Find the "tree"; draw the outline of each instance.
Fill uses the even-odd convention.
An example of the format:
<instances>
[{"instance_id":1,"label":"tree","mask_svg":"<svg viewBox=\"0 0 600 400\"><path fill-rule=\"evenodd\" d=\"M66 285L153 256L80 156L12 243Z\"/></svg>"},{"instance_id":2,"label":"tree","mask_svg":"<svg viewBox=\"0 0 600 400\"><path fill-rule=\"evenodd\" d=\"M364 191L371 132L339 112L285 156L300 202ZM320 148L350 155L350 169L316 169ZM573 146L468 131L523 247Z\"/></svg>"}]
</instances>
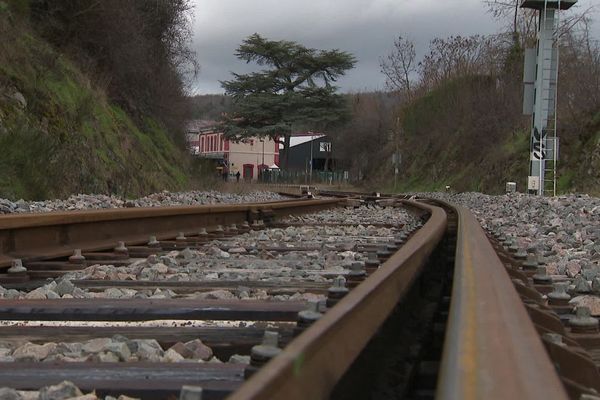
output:
<instances>
[{"instance_id":1,"label":"tree","mask_svg":"<svg viewBox=\"0 0 600 400\"><path fill-rule=\"evenodd\" d=\"M417 71L416 55L415 46L413 42L406 38L399 36L394 42L394 48L386 57L380 59L380 65L381 71L386 77L386 84L390 89L399 91L406 95L410 100L413 88L412 83L413 76Z\"/></svg>"},{"instance_id":2,"label":"tree","mask_svg":"<svg viewBox=\"0 0 600 400\"><path fill-rule=\"evenodd\" d=\"M560 67L559 102L559 114L571 121L581 122L589 120L589 115L594 116L600 108L600 42L593 39L591 35L589 21L585 21L580 29L569 32L562 37L561 42ZM585 127L580 130L585 132Z\"/></svg>"},{"instance_id":3,"label":"tree","mask_svg":"<svg viewBox=\"0 0 600 400\"><path fill-rule=\"evenodd\" d=\"M500 21L509 22L510 27L509 29L513 37L514 44L519 44L519 38L521 47L532 47L535 43L538 19L537 18L537 11L529 9L520 9L521 0L483 0L484 5L487 7L489 13L496 19ZM581 23L587 20L596 9L595 5L590 6L583 10L576 6L569 10L565 16L561 16L560 29L560 36L563 36Z\"/></svg>"},{"instance_id":4,"label":"tree","mask_svg":"<svg viewBox=\"0 0 600 400\"><path fill-rule=\"evenodd\" d=\"M171 134L183 144L184 121L188 118L189 100L185 93L199 68L194 53L189 47L192 37L191 13L193 5L191 0L150 1L144 0L30 0L32 24L38 32L55 46L68 53L94 79L94 83L106 91L110 99L124 108L142 124L144 115L151 115L163 123Z\"/></svg>"},{"instance_id":5,"label":"tree","mask_svg":"<svg viewBox=\"0 0 600 400\"><path fill-rule=\"evenodd\" d=\"M352 111L352 118L345 124L335 129L332 135L337 154L343 160L347 160L351 175L359 179L368 181L372 184L377 184L377 178L383 176L386 168L390 167L391 154L395 148L392 144L392 135L394 110L399 100L400 96L396 93L372 92L374 93L356 93L348 96Z\"/></svg>"},{"instance_id":6,"label":"tree","mask_svg":"<svg viewBox=\"0 0 600 400\"><path fill-rule=\"evenodd\" d=\"M282 164L287 168L287 153L293 126L297 128L323 129L339 124L348 118L348 109L343 97L336 93L337 87L332 84L356 64L352 54L338 50L320 50L309 48L292 41L277 41L269 40L255 33L244 40L235 53L236 57L248 63L254 62L267 68L260 71L247 74L233 74L234 79L220 82L227 94L233 97L232 111L224 117L223 124L226 136L238 140L248 137L263 137L268 136L274 139L283 137L285 154Z\"/></svg>"},{"instance_id":7,"label":"tree","mask_svg":"<svg viewBox=\"0 0 600 400\"><path fill-rule=\"evenodd\" d=\"M486 36L475 35L467 37L451 36L445 39L441 38L434 38L430 43L430 51L419 64L420 72L420 84L423 89L430 90L456 78L481 75L496 75L508 49L503 48L503 43L498 36Z\"/></svg>"},{"instance_id":8,"label":"tree","mask_svg":"<svg viewBox=\"0 0 600 400\"><path fill-rule=\"evenodd\" d=\"M515 38L519 31L519 9L521 0L484 0L483 3L487 6L488 10L492 15L495 18L499 20L510 20L512 25L511 29L511 33L513 33Z\"/></svg>"}]
</instances>

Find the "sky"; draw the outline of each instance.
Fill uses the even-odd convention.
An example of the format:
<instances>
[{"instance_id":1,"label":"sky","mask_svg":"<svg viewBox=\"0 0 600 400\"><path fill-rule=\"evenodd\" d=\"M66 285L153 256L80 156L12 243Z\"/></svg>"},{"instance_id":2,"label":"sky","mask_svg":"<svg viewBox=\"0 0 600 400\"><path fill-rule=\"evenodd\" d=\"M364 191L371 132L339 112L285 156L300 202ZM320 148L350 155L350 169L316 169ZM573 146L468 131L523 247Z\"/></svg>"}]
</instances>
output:
<instances>
[{"instance_id":1,"label":"sky","mask_svg":"<svg viewBox=\"0 0 600 400\"><path fill-rule=\"evenodd\" d=\"M259 33L269 39L296 41L308 47L323 49L338 49L352 53L357 59L357 65L337 82L342 92L353 92L385 89L385 76L380 72L379 59L391 51L394 39L401 35L414 41L418 55L426 54L430 39L455 35L490 34L500 32L503 24L494 20L487 12L482 0L253 0L193 0L194 8L192 45L200 64L200 74L192 86L192 93L197 94L223 93L219 80L231 79L231 72L244 73L256 68L237 59L233 54L243 39L254 33ZM584 8L598 0L579 0L580 7ZM593 33L600 40L599 24L594 24Z\"/></svg>"}]
</instances>

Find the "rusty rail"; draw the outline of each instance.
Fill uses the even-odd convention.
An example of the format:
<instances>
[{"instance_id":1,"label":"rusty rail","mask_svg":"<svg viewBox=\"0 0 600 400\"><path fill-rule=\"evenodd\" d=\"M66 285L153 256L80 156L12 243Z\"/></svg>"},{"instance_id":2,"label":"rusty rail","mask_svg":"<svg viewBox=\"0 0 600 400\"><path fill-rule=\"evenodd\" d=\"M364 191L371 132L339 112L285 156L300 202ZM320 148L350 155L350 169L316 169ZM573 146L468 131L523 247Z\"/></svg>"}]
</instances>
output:
<instances>
[{"instance_id":1,"label":"rusty rail","mask_svg":"<svg viewBox=\"0 0 600 400\"><path fill-rule=\"evenodd\" d=\"M67 256L76 248L86 251L95 251L109 249L115 246L115 232L119 233L119 240L124 240L129 246L148 242L148 233L155 235L159 240L174 237L178 232L195 233L201 227L208 227L256 220L268 215L284 215L290 213L313 212L336 205L342 200L290 200L274 202L243 204L114 209L64 212L54 212L42 214L17 214L0 216L0 268L7 268L15 258L34 260Z\"/></svg>"},{"instance_id":2,"label":"rusty rail","mask_svg":"<svg viewBox=\"0 0 600 400\"><path fill-rule=\"evenodd\" d=\"M410 206L428 212L430 216L426 224L396 253L372 275L356 288L306 331L291 342L280 355L265 366L228 399L232 400L267 399L306 400L326 399L338 381L388 316L419 274L426 261L443 237L446 226L446 214L442 208L417 203L405 202Z\"/></svg>"},{"instance_id":3,"label":"rusty rail","mask_svg":"<svg viewBox=\"0 0 600 400\"><path fill-rule=\"evenodd\" d=\"M438 381L436 399L567 399L567 395L537 332L503 265L476 219L470 211L462 207L452 207L458 215L457 245L452 297L440 374Z\"/></svg>"}]
</instances>

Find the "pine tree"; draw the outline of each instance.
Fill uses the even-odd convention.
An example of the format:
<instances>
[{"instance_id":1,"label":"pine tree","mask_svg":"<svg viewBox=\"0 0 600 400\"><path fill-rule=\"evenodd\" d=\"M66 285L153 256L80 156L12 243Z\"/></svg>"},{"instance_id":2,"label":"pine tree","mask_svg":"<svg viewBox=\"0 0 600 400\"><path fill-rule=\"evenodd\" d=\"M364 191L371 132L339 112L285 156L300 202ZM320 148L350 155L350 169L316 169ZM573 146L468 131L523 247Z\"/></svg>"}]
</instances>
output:
<instances>
[{"instance_id":1,"label":"pine tree","mask_svg":"<svg viewBox=\"0 0 600 400\"><path fill-rule=\"evenodd\" d=\"M320 50L309 48L295 42L282 40L278 41L269 40L255 33L244 40L235 53L236 57L248 63L254 62L267 68L260 71L247 74L233 74L233 80L220 82L227 94L233 97L232 111L223 118L224 129L227 136L235 140L256 136L260 137L283 138L284 149L288 150L293 126L296 129L325 129L343 122L348 118L349 110L343 96L337 93L337 87L333 85L340 76L355 65L355 59L351 54L338 50ZM282 166L287 167L287 152Z\"/></svg>"}]
</instances>

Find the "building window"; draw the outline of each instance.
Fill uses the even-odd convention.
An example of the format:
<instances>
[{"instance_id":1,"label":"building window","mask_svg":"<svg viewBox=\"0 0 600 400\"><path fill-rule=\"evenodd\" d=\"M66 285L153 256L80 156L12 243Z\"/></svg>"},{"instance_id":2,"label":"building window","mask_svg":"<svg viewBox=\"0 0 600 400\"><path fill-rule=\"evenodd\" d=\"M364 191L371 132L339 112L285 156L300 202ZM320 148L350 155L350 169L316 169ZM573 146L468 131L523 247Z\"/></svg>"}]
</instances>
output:
<instances>
[{"instance_id":1,"label":"building window","mask_svg":"<svg viewBox=\"0 0 600 400\"><path fill-rule=\"evenodd\" d=\"M319 151L322 152L331 152L331 142L320 142L319 145Z\"/></svg>"}]
</instances>

